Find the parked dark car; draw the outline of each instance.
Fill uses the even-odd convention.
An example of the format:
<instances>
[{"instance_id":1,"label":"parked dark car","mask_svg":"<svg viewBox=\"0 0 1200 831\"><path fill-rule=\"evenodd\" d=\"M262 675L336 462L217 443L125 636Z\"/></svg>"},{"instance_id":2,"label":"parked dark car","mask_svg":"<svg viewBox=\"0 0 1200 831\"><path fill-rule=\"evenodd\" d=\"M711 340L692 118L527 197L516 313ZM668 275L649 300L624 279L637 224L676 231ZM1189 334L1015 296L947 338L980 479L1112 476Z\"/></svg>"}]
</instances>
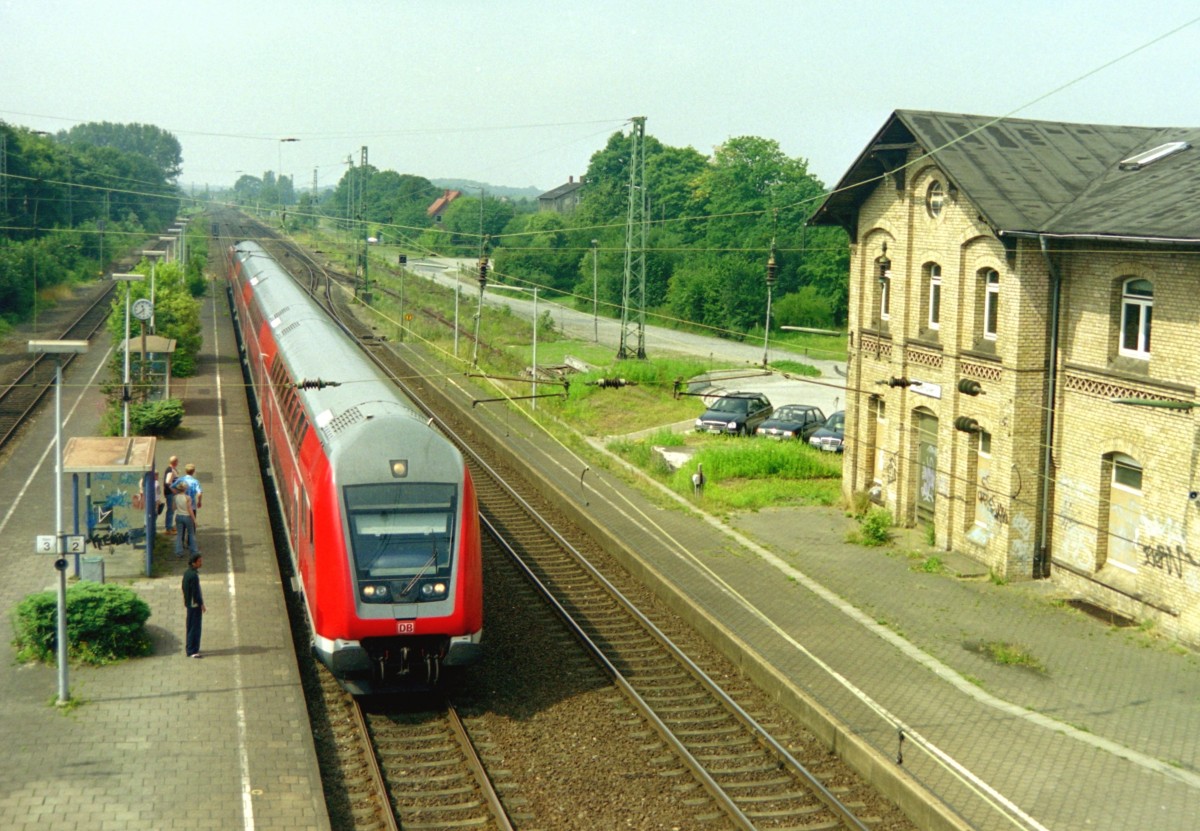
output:
<instances>
[{"instance_id":1,"label":"parked dark car","mask_svg":"<svg viewBox=\"0 0 1200 831\"><path fill-rule=\"evenodd\" d=\"M845 415L844 411L839 411L832 414L821 428L815 431L808 440L810 445L819 449L832 452L842 452L844 443L844 429Z\"/></svg>"},{"instance_id":2,"label":"parked dark car","mask_svg":"<svg viewBox=\"0 0 1200 831\"><path fill-rule=\"evenodd\" d=\"M730 392L716 399L695 423L695 431L739 435L751 435L761 423L771 416L773 408L766 396L760 393L746 392Z\"/></svg>"},{"instance_id":3,"label":"parked dark car","mask_svg":"<svg viewBox=\"0 0 1200 831\"><path fill-rule=\"evenodd\" d=\"M813 405L792 404L782 406L776 409L770 418L758 426L755 434L778 440L791 439L807 441L810 436L825 423L826 417L820 409Z\"/></svg>"}]
</instances>

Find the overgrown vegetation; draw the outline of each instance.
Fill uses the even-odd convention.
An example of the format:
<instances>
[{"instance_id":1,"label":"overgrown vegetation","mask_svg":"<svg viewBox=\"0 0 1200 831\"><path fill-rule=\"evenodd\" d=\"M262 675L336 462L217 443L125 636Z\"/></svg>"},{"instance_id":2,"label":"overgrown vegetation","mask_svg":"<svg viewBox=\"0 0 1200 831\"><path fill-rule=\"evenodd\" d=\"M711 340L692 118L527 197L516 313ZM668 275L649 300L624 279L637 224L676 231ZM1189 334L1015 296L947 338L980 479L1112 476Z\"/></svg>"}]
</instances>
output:
<instances>
[{"instance_id":1,"label":"overgrown vegetation","mask_svg":"<svg viewBox=\"0 0 1200 831\"><path fill-rule=\"evenodd\" d=\"M850 541L869 547L878 547L888 544L892 538L891 529L894 523L893 517L890 511L880 507L872 507L858 517L859 527Z\"/></svg>"},{"instance_id":2,"label":"overgrown vegetation","mask_svg":"<svg viewBox=\"0 0 1200 831\"><path fill-rule=\"evenodd\" d=\"M53 301L53 289L91 280L135 239L166 227L179 210L179 195L174 184L182 157L179 143L171 134L150 125L80 124L51 136L0 122L0 146L5 147L6 220L0 228L0 315L10 323L31 319Z\"/></svg>"},{"instance_id":3,"label":"overgrown vegetation","mask_svg":"<svg viewBox=\"0 0 1200 831\"><path fill-rule=\"evenodd\" d=\"M144 625L150 616L150 606L129 588L112 584L100 584L86 581L70 585L66 594L68 657L72 660L91 665L102 665L128 658L149 655L151 642ZM14 644L19 661L55 662L57 652L57 593L49 591L28 596L18 604L13 614Z\"/></svg>"}]
</instances>

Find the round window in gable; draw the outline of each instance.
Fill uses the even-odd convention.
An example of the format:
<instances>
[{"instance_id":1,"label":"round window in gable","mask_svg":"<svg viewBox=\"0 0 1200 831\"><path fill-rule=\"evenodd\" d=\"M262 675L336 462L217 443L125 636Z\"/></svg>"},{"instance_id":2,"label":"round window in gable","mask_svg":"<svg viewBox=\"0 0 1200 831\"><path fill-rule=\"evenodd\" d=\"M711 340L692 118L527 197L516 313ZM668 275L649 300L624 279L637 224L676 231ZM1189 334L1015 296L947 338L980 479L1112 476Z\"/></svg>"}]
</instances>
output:
<instances>
[{"instance_id":1,"label":"round window in gable","mask_svg":"<svg viewBox=\"0 0 1200 831\"><path fill-rule=\"evenodd\" d=\"M942 211L944 200L944 192L941 183L935 180L928 187L926 197L926 205L929 216L933 218L939 217Z\"/></svg>"}]
</instances>

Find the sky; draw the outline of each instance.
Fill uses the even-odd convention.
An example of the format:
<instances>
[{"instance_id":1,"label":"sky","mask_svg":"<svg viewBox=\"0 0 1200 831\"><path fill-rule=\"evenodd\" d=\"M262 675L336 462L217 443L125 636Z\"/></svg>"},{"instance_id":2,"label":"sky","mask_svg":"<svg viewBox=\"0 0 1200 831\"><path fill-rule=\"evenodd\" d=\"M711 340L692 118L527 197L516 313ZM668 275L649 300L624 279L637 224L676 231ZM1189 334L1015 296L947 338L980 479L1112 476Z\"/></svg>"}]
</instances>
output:
<instances>
[{"instance_id":1,"label":"sky","mask_svg":"<svg viewBox=\"0 0 1200 831\"><path fill-rule=\"evenodd\" d=\"M1200 87L1195 73L1200 46L1200 7L1192 0L1139 3L1111 0L1009 0L1002 2L879 0L725 0L592 0L225 0L134 2L127 0L0 0L0 121L52 133L88 121L154 124L174 134L183 145L183 184L229 186L240 176L278 170L295 177L297 190L334 185L365 146L374 167L436 179L468 179L498 186L550 189L585 173L590 157L635 116L646 117L646 132L669 146L693 148L706 155L731 137L771 138L828 186L835 185L894 109L915 109L1076 122L1164 127L1200 127Z\"/></svg>"}]
</instances>

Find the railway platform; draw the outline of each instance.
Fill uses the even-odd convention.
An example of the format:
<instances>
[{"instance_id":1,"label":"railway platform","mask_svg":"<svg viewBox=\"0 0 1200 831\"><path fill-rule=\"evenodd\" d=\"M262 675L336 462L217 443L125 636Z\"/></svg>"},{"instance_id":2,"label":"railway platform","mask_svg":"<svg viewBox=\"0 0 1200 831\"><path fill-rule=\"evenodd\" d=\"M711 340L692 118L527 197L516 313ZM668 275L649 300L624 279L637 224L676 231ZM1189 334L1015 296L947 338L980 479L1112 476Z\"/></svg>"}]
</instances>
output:
<instances>
[{"instance_id":1,"label":"railway platform","mask_svg":"<svg viewBox=\"0 0 1200 831\"><path fill-rule=\"evenodd\" d=\"M104 667L69 667L70 704L56 707L58 679L56 666L17 665L11 656L0 664L0 828L78 831L106 829L329 829L329 823L280 582L231 320L222 287L215 283L201 310L205 339L197 376L172 381L172 393L184 401L186 417L176 435L157 441L156 466L161 471L171 454L196 465L204 495L197 536L204 559L201 578L206 605L201 661L184 657L184 613L180 584L185 559L168 555L146 577L144 551L125 545L88 553L104 557L104 581L128 585L151 606L152 655ZM0 629L6 647L12 638L8 612L26 595L58 586L52 557L34 554L34 536L54 533L54 409L51 403L0 456L0 607L6 611ZM113 353L103 333L65 373L63 392L64 437L96 435L104 404L99 388Z\"/></svg>"}]
</instances>

